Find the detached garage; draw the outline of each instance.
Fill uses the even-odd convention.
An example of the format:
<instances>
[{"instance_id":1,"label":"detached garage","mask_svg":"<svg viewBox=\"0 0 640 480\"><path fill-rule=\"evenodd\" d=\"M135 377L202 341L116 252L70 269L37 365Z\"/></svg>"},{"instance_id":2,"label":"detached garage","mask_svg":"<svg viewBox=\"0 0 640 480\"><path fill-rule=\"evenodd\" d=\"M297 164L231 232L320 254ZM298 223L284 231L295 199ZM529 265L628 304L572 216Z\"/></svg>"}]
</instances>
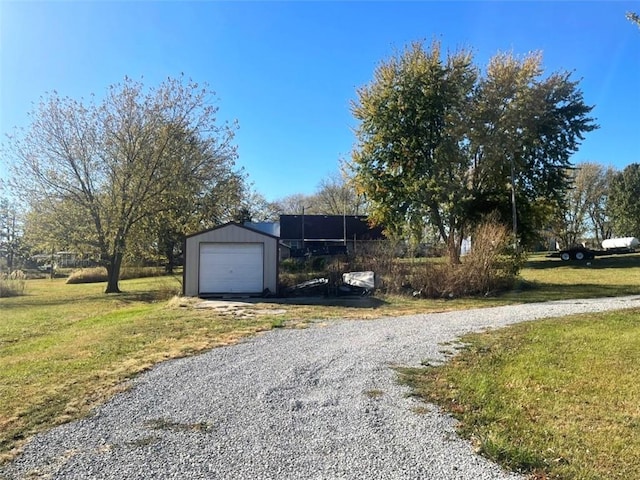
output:
<instances>
[{"instance_id":1,"label":"detached garage","mask_svg":"<svg viewBox=\"0 0 640 480\"><path fill-rule=\"evenodd\" d=\"M274 294L277 290L278 252L278 238L274 236L234 223L230 223L188 236L185 241L185 260L183 278L183 293L187 296L199 296L233 294L262 294L266 288Z\"/></svg>"}]
</instances>

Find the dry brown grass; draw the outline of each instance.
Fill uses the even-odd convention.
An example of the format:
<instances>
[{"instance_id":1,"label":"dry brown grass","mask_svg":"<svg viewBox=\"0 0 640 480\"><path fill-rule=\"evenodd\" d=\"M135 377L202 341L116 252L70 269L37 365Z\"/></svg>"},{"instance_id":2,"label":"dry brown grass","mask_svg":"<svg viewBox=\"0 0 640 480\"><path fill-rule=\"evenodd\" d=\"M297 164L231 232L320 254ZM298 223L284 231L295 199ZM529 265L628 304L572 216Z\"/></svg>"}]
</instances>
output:
<instances>
[{"instance_id":1,"label":"dry brown grass","mask_svg":"<svg viewBox=\"0 0 640 480\"><path fill-rule=\"evenodd\" d=\"M373 270L378 278L379 290L384 293L397 295L410 294L424 298L458 298L479 295L492 295L508 290L514 285L522 264L522 258L510 249L510 231L499 223L489 220L476 227L472 237L472 248L470 253L463 257L460 264L451 264L441 259L412 259L400 260L395 256L396 249L390 244L379 244L355 257L346 267L352 270Z\"/></svg>"},{"instance_id":2,"label":"dry brown grass","mask_svg":"<svg viewBox=\"0 0 640 480\"><path fill-rule=\"evenodd\" d=\"M7 274L0 273L0 297L10 297L24 295L26 286L26 275L20 269Z\"/></svg>"},{"instance_id":3,"label":"dry brown grass","mask_svg":"<svg viewBox=\"0 0 640 480\"><path fill-rule=\"evenodd\" d=\"M92 267L90 268L84 268L73 270L67 279L67 284L95 283L107 282L107 271L105 267ZM123 267L120 273L120 280L125 280L139 278L155 277L165 275L164 269L157 267Z\"/></svg>"}]
</instances>

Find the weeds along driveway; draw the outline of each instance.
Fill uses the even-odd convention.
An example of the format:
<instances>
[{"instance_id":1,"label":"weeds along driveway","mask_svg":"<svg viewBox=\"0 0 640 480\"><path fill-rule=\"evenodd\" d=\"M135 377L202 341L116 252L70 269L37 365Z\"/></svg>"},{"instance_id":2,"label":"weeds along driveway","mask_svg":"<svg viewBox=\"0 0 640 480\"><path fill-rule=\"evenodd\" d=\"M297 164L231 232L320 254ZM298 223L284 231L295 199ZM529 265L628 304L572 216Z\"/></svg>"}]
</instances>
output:
<instances>
[{"instance_id":1,"label":"weeds along driveway","mask_svg":"<svg viewBox=\"0 0 640 480\"><path fill-rule=\"evenodd\" d=\"M115 397L88 418L58 427L33 439L20 457L0 470L0 475L9 478L113 479L512 479L520 478L474 454L471 444L456 437L453 419L407 396L408 390L397 384L393 365L418 366L422 360L445 360L443 343L452 341L465 332L539 318L640 306L640 296L521 305L366 321L342 321L318 323L304 330L274 330L237 345L215 349L198 356L163 363L133 381L131 389Z\"/></svg>"}]
</instances>

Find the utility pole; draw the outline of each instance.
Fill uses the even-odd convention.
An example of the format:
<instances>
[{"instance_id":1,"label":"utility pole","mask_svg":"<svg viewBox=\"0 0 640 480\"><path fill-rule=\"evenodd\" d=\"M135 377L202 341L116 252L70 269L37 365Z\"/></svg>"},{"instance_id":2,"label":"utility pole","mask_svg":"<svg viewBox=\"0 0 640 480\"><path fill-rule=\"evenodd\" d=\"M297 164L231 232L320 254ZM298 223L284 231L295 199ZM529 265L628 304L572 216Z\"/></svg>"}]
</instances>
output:
<instances>
[{"instance_id":1,"label":"utility pole","mask_svg":"<svg viewBox=\"0 0 640 480\"><path fill-rule=\"evenodd\" d=\"M303 205L302 210L302 223L301 227L302 227L301 231L302 241L302 248L304 251L305 245L305 208Z\"/></svg>"},{"instance_id":2,"label":"utility pole","mask_svg":"<svg viewBox=\"0 0 640 480\"><path fill-rule=\"evenodd\" d=\"M517 223L516 192L515 179L515 165L514 160L512 155L510 158L510 167L511 173L510 177L511 183L511 195L512 211L513 233L513 237L514 245L517 249L518 238Z\"/></svg>"},{"instance_id":3,"label":"utility pole","mask_svg":"<svg viewBox=\"0 0 640 480\"><path fill-rule=\"evenodd\" d=\"M347 239L346 220L346 201L343 197L344 202L343 203L343 243L346 248L347 243Z\"/></svg>"}]
</instances>

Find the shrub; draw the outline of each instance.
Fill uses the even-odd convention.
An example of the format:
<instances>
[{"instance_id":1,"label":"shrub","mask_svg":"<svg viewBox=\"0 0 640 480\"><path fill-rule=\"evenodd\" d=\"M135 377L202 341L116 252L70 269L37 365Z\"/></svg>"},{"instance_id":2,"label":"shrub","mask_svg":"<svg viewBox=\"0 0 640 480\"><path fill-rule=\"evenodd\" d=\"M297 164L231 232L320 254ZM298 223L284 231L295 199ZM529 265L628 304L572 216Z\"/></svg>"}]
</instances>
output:
<instances>
[{"instance_id":1,"label":"shrub","mask_svg":"<svg viewBox=\"0 0 640 480\"><path fill-rule=\"evenodd\" d=\"M26 287L26 276L24 272L19 269L8 274L0 274L0 297L10 297L23 295Z\"/></svg>"},{"instance_id":2,"label":"shrub","mask_svg":"<svg viewBox=\"0 0 640 480\"><path fill-rule=\"evenodd\" d=\"M279 269L280 267L280 273L296 273L305 270L305 266L304 262L300 259L294 258L286 258L280 262Z\"/></svg>"},{"instance_id":3,"label":"shrub","mask_svg":"<svg viewBox=\"0 0 640 480\"><path fill-rule=\"evenodd\" d=\"M73 271L69 276L66 282L68 284L93 283L107 282L107 271L105 267L94 267L92 268L84 268ZM165 275L163 268L159 267L124 267L120 273L120 280L160 276Z\"/></svg>"},{"instance_id":4,"label":"shrub","mask_svg":"<svg viewBox=\"0 0 640 480\"><path fill-rule=\"evenodd\" d=\"M436 264L428 262L416 268L406 280L405 284L411 286L411 291L413 295L427 298L445 298L457 296L459 288L455 286L457 277L456 272L458 266L447 264Z\"/></svg>"},{"instance_id":5,"label":"shrub","mask_svg":"<svg viewBox=\"0 0 640 480\"><path fill-rule=\"evenodd\" d=\"M524 256L514 250L510 242L511 237L508 228L490 219L478 225L473 234L471 251L464 257L460 265L442 264L425 264L425 268L414 275L411 282L421 296L433 298L438 297L448 298L453 297L493 294L513 287L524 261Z\"/></svg>"},{"instance_id":6,"label":"shrub","mask_svg":"<svg viewBox=\"0 0 640 480\"><path fill-rule=\"evenodd\" d=\"M345 269L345 271L373 271L376 276L376 288L383 293L402 293L412 288L409 285L409 280L410 274L413 264L402 261L398 259L398 247L394 242L388 241L386 242L378 242L360 247L356 255L350 257Z\"/></svg>"},{"instance_id":7,"label":"shrub","mask_svg":"<svg viewBox=\"0 0 640 480\"><path fill-rule=\"evenodd\" d=\"M469 289L474 293L486 294L512 287L524 263L525 258L523 254L515 250L514 246L510 244L511 238L511 233L507 227L489 219L478 226L474 231L472 249L465 259L463 265Z\"/></svg>"},{"instance_id":8,"label":"shrub","mask_svg":"<svg viewBox=\"0 0 640 480\"><path fill-rule=\"evenodd\" d=\"M120 273L120 279L123 280L137 278L143 278L163 276L167 274L163 267L124 267Z\"/></svg>"},{"instance_id":9,"label":"shrub","mask_svg":"<svg viewBox=\"0 0 640 480\"><path fill-rule=\"evenodd\" d=\"M348 264L344 267L344 271L370 270L375 272L377 281L377 289L383 293L400 294L409 294L429 298L447 298L465 296L493 294L512 287L525 258L513 250L510 244L510 230L490 217L473 231L471 252L463 258L461 264L453 265L430 259L415 260L398 258L398 247L391 242L381 242L358 252L357 256L350 258Z\"/></svg>"},{"instance_id":10,"label":"shrub","mask_svg":"<svg viewBox=\"0 0 640 480\"><path fill-rule=\"evenodd\" d=\"M91 268L84 268L73 271L69 276L66 282L68 284L95 283L102 282L107 282L107 272L106 268L102 267L95 267Z\"/></svg>"},{"instance_id":11,"label":"shrub","mask_svg":"<svg viewBox=\"0 0 640 480\"><path fill-rule=\"evenodd\" d=\"M288 258L280 262L280 272L295 274L300 273L309 273L311 274L325 271L330 263L334 261L333 257L315 256L314 257L294 258Z\"/></svg>"},{"instance_id":12,"label":"shrub","mask_svg":"<svg viewBox=\"0 0 640 480\"><path fill-rule=\"evenodd\" d=\"M317 278L328 278L330 285L337 286L341 281L343 270L345 264L344 257L330 257L318 256L320 257L298 258L288 258L280 262L279 283L279 291L284 292L289 288L304 282Z\"/></svg>"}]
</instances>

